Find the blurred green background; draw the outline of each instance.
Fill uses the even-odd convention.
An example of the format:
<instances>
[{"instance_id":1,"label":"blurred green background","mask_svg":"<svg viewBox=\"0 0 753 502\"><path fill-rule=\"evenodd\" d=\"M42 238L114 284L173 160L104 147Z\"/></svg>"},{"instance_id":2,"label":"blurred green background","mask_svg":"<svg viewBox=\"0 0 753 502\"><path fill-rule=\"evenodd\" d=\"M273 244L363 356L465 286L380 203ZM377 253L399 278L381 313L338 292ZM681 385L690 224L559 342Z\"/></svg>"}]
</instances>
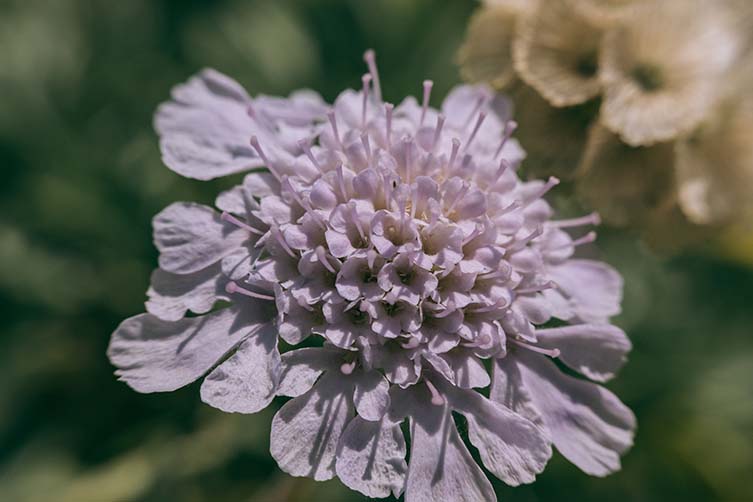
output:
<instances>
[{"instance_id":1,"label":"blurred green background","mask_svg":"<svg viewBox=\"0 0 753 502\"><path fill-rule=\"evenodd\" d=\"M228 73L254 93L286 94L299 87L317 88L329 101L343 88L360 85L363 49L376 48L387 100L395 101L407 94L418 94L423 78L435 79L435 103L459 79L453 58L475 3L469 0L310 0L288 1L124 0L0 0L0 310L0 501L317 501L362 500L334 481L319 484L282 475L267 452L271 409L254 416L225 415L200 403L197 384L168 395L139 395L115 380L105 354L110 333L122 318L141 312L150 272L157 262L149 228L152 215L174 200L212 201L215 193L239 178L204 183L183 179L162 166L150 118L157 104L167 98L170 87L207 65ZM625 233L603 229L599 243L604 258L619 268L626 278L625 313L616 321L629 332L635 347L628 365L612 387L640 418L636 446L624 459L624 470L606 479L589 478L557 455L534 485L513 489L496 483L501 501L753 500L753 271L692 252L670 258L657 257ZM556 202L569 209L572 205L562 193Z\"/></svg>"}]
</instances>

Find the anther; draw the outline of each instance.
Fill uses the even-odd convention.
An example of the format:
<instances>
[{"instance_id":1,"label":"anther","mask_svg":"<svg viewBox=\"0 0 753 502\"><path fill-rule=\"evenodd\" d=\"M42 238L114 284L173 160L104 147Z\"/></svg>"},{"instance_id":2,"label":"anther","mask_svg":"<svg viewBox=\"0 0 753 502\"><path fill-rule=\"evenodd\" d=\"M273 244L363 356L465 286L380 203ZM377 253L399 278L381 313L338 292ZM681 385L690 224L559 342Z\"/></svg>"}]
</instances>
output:
<instances>
[{"instance_id":1,"label":"anther","mask_svg":"<svg viewBox=\"0 0 753 502\"><path fill-rule=\"evenodd\" d=\"M433 81L429 80L424 80L423 85L422 111L420 119L420 125L424 125L423 124L428 107L432 88L433 86Z\"/></svg>"},{"instance_id":2,"label":"anther","mask_svg":"<svg viewBox=\"0 0 753 502\"><path fill-rule=\"evenodd\" d=\"M376 63L376 59L374 50L370 49L364 53L364 60L366 63L373 80L375 97L377 102L381 102L382 98L379 75Z\"/></svg>"},{"instance_id":3,"label":"anther","mask_svg":"<svg viewBox=\"0 0 753 502\"><path fill-rule=\"evenodd\" d=\"M445 404L445 398L441 395L433 384L430 380L425 380L426 385L428 389L431 394L431 403L436 406L441 406Z\"/></svg>"},{"instance_id":4,"label":"anther","mask_svg":"<svg viewBox=\"0 0 753 502\"><path fill-rule=\"evenodd\" d=\"M340 371L345 375L351 375L355 369L356 365L356 361L354 360L352 361L343 363L340 367Z\"/></svg>"}]
</instances>

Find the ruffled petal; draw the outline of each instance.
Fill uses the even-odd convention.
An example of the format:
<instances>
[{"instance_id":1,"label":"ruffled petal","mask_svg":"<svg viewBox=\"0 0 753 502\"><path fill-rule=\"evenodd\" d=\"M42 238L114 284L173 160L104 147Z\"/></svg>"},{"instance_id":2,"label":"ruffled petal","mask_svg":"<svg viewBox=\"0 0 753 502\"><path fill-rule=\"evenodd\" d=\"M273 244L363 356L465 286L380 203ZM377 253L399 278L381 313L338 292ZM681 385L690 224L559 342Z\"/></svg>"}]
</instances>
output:
<instances>
[{"instance_id":1,"label":"ruffled petal","mask_svg":"<svg viewBox=\"0 0 753 502\"><path fill-rule=\"evenodd\" d=\"M151 276L151 284L147 292L148 300L145 304L147 312L167 321L176 321L182 318L188 310L197 314L204 314L210 311L215 302L220 299L228 299L224 289L224 281L221 276L219 263L190 274L181 275L171 273L161 269L155 269Z\"/></svg>"},{"instance_id":2,"label":"ruffled petal","mask_svg":"<svg viewBox=\"0 0 753 502\"><path fill-rule=\"evenodd\" d=\"M372 498L388 497L390 493L399 498L404 486L407 466L405 459L406 449L405 439L399 425L391 422L384 418L379 421L368 421L357 415L351 421L341 437L336 464L336 471L339 478L346 486Z\"/></svg>"},{"instance_id":3,"label":"ruffled petal","mask_svg":"<svg viewBox=\"0 0 753 502\"><path fill-rule=\"evenodd\" d=\"M599 385L565 375L546 357L521 350L515 356L522 378L534 405L539 411L557 449L570 461L586 473L595 476L605 476L620 469L620 455L629 449L632 444L636 422L633 413L612 393Z\"/></svg>"},{"instance_id":4,"label":"ruffled petal","mask_svg":"<svg viewBox=\"0 0 753 502\"><path fill-rule=\"evenodd\" d=\"M465 416L468 421L468 430L470 442L477 448L485 467L508 485L514 486L533 482L537 474L543 471L552 453L551 440L543 429L507 408L488 399L475 391L461 390L441 383L440 389L448 399L451 407Z\"/></svg>"},{"instance_id":5,"label":"ruffled petal","mask_svg":"<svg viewBox=\"0 0 753 502\"><path fill-rule=\"evenodd\" d=\"M137 391L146 393L172 391L189 384L204 374L248 335L258 329L259 325L239 319L238 308L232 307L199 317L185 318L175 322L164 321L150 314L141 314L123 321L113 333L108 350L110 361L118 368L116 375Z\"/></svg>"},{"instance_id":6,"label":"ruffled petal","mask_svg":"<svg viewBox=\"0 0 753 502\"><path fill-rule=\"evenodd\" d=\"M354 411L351 394L352 382L333 372L324 375L310 391L286 403L275 416L272 422L270 441L270 451L281 469L291 475L299 477L305 476L320 481L330 479L335 476L335 467L337 447L341 436Z\"/></svg>"},{"instance_id":7,"label":"ruffled petal","mask_svg":"<svg viewBox=\"0 0 753 502\"><path fill-rule=\"evenodd\" d=\"M557 285L571 300L578 316L585 321L602 321L619 313L623 287L623 280L619 273L610 266L604 263L592 260L573 259L550 269L550 277Z\"/></svg>"},{"instance_id":8,"label":"ruffled petal","mask_svg":"<svg viewBox=\"0 0 753 502\"><path fill-rule=\"evenodd\" d=\"M206 69L185 84L176 87L172 92L173 101L162 104L155 115L155 128L160 136L160 146L163 161L170 169L186 177L206 180L239 172L264 165L257 153L249 144L249 137L258 132L259 127L249 115L248 110L251 100L239 84L228 77L210 69Z\"/></svg>"},{"instance_id":9,"label":"ruffled petal","mask_svg":"<svg viewBox=\"0 0 753 502\"><path fill-rule=\"evenodd\" d=\"M579 325L548 329L537 331L538 346L551 349L558 349L560 353L559 359L568 366L595 381L604 382L614 377L619 370L627 360L627 355L632 346L624 331L614 325L606 324L581 324Z\"/></svg>"},{"instance_id":10,"label":"ruffled petal","mask_svg":"<svg viewBox=\"0 0 753 502\"><path fill-rule=\"evenodd\" d=\"M268 324L243 342L234 354L211 372L204 380L201 387L201 397L204 402L225 412L254 413L263 409L270 403L275 395L281 372L280 354L277 348L277 334L273 324Z\"/></svg>"},{"instance_id":11,"label":"ruffled petal","mask_svg":"<svg viewBox=\"0 0 753 502\"><path fill-rule=\"evenodd\" d=\"M598 66L597 58L602 31L586 18L578 15L565 0L550 0L540 3L537 11L522 17L517 26L516 36L513 42L513 57L516 70L522 79L541 93L549 102L558 107L580 104L597 95L601 88L597 74Z\"/></svg>"},{"instance_id":12,"label":"ruffled petal","mask_svg":"<svg viewBox=\"0 0 753 502\"><path fill-rule=\"evenodd\" d=\"M405 494L405 499L414 502L454 501L459 500L466 502L488 502L497 500L490 482L472 457L459 435L448 406L433 404L426 386L418 384L400 398L405 404L411 427L411 449Z\"/></svg>"},{"instance_id":13,"label":"ruffled petal","mask_svg":"<svg viewBox=\"0 0 753 502\"><path fill-rule=\"evenodd\" d=\"M464 79L471 82L487 82L496 88L501 88L507 85L515 76L510 48L517 14L512 8L501 7L481 8L471 19L468 28L466 39L458 54L458 61L461 67L461 72Z\"/></svg>"},{"instance_id":14,"label":"ruffled petal","mask_svg":"<svg viewBox=\"0 0 753 502\"><path fill-rule=\"evenodd\" d=\"M159 262L160 268L172 273L185 274L196 272L214 264L239 246L248 236L247 232L222 221L217 213L209 207L193 203L173 203L156 215L153 220L154 242L160 253Z\"/></svg>"}]
</instances>

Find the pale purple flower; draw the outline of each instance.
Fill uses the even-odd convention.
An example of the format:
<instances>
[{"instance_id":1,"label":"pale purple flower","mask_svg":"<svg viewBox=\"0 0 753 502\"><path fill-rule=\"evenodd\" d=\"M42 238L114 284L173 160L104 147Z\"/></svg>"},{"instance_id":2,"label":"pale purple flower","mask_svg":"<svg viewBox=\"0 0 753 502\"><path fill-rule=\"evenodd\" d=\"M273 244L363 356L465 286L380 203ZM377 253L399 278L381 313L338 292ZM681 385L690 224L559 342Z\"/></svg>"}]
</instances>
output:
<instances>
[{"instance_id":1,"label":"pale purple flower","mask_svg":"<svg viewBox=\"0 0 753 502\"><path fill-rule=\"evenodd\" d=\"M426 80L421 102L409 97L397 106L383 102L373 53L369 52L361 91L345 90L330 107L311 91L299 92L288 98L250 97L235 81L208 69L173 91L173 99L159 108L155 121L166 165L184 176L205 180L250 170L241 184L217 196L216 210L198 204L174 203L154 218L154 240L161 254L144 313L126 320L114 332L108 353L119 377L139 392L172 391L203 377L201 400L227 412L253 413L266 407L276 395L292 397L273 418L270 452L284 471L321 480L337 477L349 487L373 498L404 494L407 500L495 500L491 484L457 431L452 412L465 416L469 437L487 470L510 485L532 482L551 456L553 446L586 473L601 476L619 469L620 456L633 443L634 415L601 384L615 375L631 346L623 331L608 322L620 309L622 281L617 271L598 261L572 258L577 247L595 240L593 232L574 239L566 230L597 223L596 216L551 221L553 211L543 198L558 180L523 182L515 172L524 155L512 137L515 125L497 118L498 99L485 87L463 86L452 91L438 111L429 106L432 83ZM552 360L556 358L583 377L565 375ZM401 424L410 422L410 462ZM290 345L308 344L280 354L279 339ZM490 387L489 399L477 390Z\"/></svg>"}]
</instances>

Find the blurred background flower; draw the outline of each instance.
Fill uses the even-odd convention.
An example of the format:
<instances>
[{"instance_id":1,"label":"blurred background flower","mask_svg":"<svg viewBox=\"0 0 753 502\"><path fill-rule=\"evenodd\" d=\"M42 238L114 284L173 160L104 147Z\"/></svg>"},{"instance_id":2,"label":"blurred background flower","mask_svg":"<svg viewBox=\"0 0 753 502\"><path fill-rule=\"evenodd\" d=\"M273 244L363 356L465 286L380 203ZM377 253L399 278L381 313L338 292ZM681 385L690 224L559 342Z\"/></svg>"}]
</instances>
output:
<instances>
[{"instance_id":1,"label":"blurred background flower","mask_svg":"<svg viewBox=\"0 0 753 502\"><path fill-rule=\"evenodd\" d=\"M157 257L151 241L150 218L174 200L196 200L210 204L218 191L238 182L236 178L205 183L182 179L162 166L151 122L156 105L168 98L169 88L207 65L232 74L253 93L288 94L293 88L315 87L330 101L344 86L360 87L363 49L373 47L378 51L386 100L419 93L422 78L434 79L434 96L443 96L460 79L451 62L477 4L471 1L417 0L300 0L296 1L184 0L7 0L0 2L0 232L0 344L0 501L140 502L362 500L336 482L314 483L282 475L269 455L269 426L274 410L251 416L226 415L201 404L195 385L168 395L138 395L115 380L105 354L109 336L120 320L143 310L144 293ZM752 500L753 488L746 474L753 470L753 349L752 324L753 271L705 254L684 253L664 262L622 232L605 230L599 238L601 258L618 268L626 280L626 297L618 324L629 333L635 349L618 381L609 386L635 411L641 426L620 473L604 479L590 479L557 455L535 485L516 488L494 485L501 500L538 501L577 497L581 500ZM599 98L557 109L531 86L511 86L520 124L529 111L534 126L520 126L517 136L530 155L524 166L545 158L552 168L575 169L584 143L594 136L608 148L594 158L613 156L613 133L586 130L599 110ZM713 155L729 156L747 144L730 134L745 122L714 105L709 124L688 147L703 153L692 158L720 168ZM678 203L667 204L639 193L641 212L656 208L669 223L648 219L659 239L689 223ZM725 256L752 261L753 239L742 245L739 230L729 229L717 248ZM630 6L624 1L581 0L584 9L592 6L594 19L608 19ZM578 204L557 190L554 201L564 213L581 214ZM620 194L642 184L636 175L620 183L604 182ZM701 195L726 186L743 189L743 184L714 181ZM529 1L497 0L495 4L520 10ZM492 61L513 50L508 46L488 52ZM675 179L672 168L669 175L653 174L661 186ZM658 150L657 156L674 155L675 141ZM701 210L727 211L696 200ZM652 161L637 169L650 174L657 164ZM730 146L716 149L720 137ZM699 168L687 168L695 180Z\"/></svg>"},{"instance_id":2,"label":"blurred background flower","mask_svg":"<svg viewBox=\"0 0 753 502\"><path fill-rule=\"evenodd\" d=\"M753 8L749 1L729 0L486 0L473 16L458 57L465 80L484 81L512 93L521 133L535 138L520 138L529 155L526 169L538 175L554 174L572 180L583 204L598 209L609 224L634 228L657 250L674 251L690 244L701 244L733 225L740 232L753 233L753 125L750 102L753 98Z\"/></svg>"}]
</instances>

